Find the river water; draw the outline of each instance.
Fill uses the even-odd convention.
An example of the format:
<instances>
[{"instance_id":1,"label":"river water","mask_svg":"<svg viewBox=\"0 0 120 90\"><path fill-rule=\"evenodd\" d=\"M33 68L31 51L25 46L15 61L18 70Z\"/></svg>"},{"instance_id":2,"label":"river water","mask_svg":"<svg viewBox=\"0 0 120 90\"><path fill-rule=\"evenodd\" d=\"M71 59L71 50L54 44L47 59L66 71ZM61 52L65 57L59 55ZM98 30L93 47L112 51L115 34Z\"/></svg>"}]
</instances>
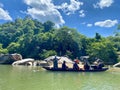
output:
<instances>
[{"instance_id":1,"label":"river water","mask_svg":"<svg viewBox=\"0 0 120 90\"><path fill-rule=\"evenodd\" d=\"M0 90L120 90L120 69L111 69L107 71L103 72L81 72L55 72L47 71L43 69L40 67L31 67L19 66L15 67L8 65L10 66L4 65L0 65Z\"/></svg>"}]
</instances>

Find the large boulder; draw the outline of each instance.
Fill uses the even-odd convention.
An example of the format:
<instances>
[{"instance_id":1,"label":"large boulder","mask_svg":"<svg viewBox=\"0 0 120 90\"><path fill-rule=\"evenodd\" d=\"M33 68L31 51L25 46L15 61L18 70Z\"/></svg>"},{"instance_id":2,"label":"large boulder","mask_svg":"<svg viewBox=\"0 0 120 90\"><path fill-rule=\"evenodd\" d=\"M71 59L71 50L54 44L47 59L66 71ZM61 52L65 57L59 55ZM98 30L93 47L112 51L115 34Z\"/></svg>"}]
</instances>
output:
<instances>
[{"instance_id":1,"label":"large boulder","mask_svg":"<svg viewBox=\"0 0 120 90\"><path fill-rule=\"evenodd\" d=\"M16 54L0 54L0 64L11 64L15 61L21 60L22 58L23 57L19 54L15 53Z\"/></svg>"},{"instance_id":2,"label":"large boulder","mask_svg":"<svg viewBox=\"0 0 120 90\"><path fill-rule=\"evenodd\" d=\"M56 56L57 59L58 59L58 63L63 63L63 61L66 61L66 63L73 63L73 61L69 58L65 56L61 56L60 58L60 56ZM51 56L49 57L45 59L43 59L47 62L53 62L53 61L55 57L55 56Z\"/></svg>"},{"instance_id":3,"label":"large boulder","mask_svg":"<svg viewBox=\"0 0 120 90\"><path fill-rule=\"evenodd\" d=\"M20 65L28 65L26 66L30 65L28 66L33 66L34 61L35 60L31 58L27 58L25 59L21 59L23 60L16 61L12 63L13 66Z\"/></svg>"}]
</instances>

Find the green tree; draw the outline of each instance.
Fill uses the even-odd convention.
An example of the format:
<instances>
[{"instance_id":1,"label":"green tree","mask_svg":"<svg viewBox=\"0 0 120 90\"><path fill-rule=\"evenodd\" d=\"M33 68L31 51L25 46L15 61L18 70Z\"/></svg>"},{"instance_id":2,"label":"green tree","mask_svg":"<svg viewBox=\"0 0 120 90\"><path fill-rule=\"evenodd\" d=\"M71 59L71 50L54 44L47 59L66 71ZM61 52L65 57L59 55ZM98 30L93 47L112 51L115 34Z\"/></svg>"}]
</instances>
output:
<instances>
[{"instance_id":1,"label":"green tree","mask_svg":"<svg viewBox=\"0 0 120 90\"><path fill-rule=\"evenodd\" d=\"M95 41L100 41L101 39L101 35L98 33L96 33L95 39L97 40Z\"/></svg>"},{"instance_id":2,"label":"green tree","mask_svg":"<svg viewBox=\"0 0 120 90\"><path fill-rule=\"evenodd\" d=\"M118 50L116 51L120 51L120 38L117 36L111 36L106 39L110 40L114 45L114 47Z\"/></svg>"},{"instance_id":3,"label":"green tree","mask_svg":"<svg viewBox=\"0 0 120 90\"><path fill-rule=\"evenodd\" d=\"M48 32L48 31L52 30L55 24L53 22L49 21L48 21L43 24L44 28L44 32Z\"/></svg>"},{"instance_id":4,"label":"green tree","mask_svg":"<svg viewBox=\"0 0 120 90\"><path fill-rule=\"evenodd\" d=\"M1 43L0 45L0 54L4 54L8 53L8 50L3 48Z\"/></svg>"},{"instance_id":5,"label":"green tree","mask_svg":"<svg viewBox=\"0 0 120 90\"><path fill-rule=\"evenodd\" d=\"M11 42L7 48L9 51L9 53L19 53L19 49L20 45L19 43L12 42L12 44Z\"/></svg>"},{"instance_id":6,"label":"green tree","mask_svg":"<svg viewBox=\"0 0 120 90\"><path fill-rule=\"evenodd\" d=\"M71 52L72 55L69 55L73 57L72 58L76 57L79 53L79 45L78 44L73 38L71 29L67 27L63 27L59 29L58 29L55 34L55 39L54 39L56 42L55 46L54 44L55 49L58 53L58 55L65 55L69 52Z\"/></svg>"},{"instance_id":7,"label":"green tree","mask_svg":"<svg viewBox=\"0 0 120 90\"><path fill-rule=\"evenodd\" d=\"M41 53L38 55L40 56L42 60L50 56L52 56L57 54L56 51L52 50L47 50L43 49Z\"/></svg>"},{"instance_id":8,"label":"green tree","mask_svg":"<svg viewBox=\"0 0 120 90\"><path fill-rule=\"evenodd\" d=\"M101 59L106 63L113 64L117 63L117 56L116 49L114 47L113 43L109 42L111 41L105 40L100 41L102 42L95 42L91 43L91 44L88 49L87 51L90 57L94 59L96 58L100 58Z\"/></svg>"}]
</instances>

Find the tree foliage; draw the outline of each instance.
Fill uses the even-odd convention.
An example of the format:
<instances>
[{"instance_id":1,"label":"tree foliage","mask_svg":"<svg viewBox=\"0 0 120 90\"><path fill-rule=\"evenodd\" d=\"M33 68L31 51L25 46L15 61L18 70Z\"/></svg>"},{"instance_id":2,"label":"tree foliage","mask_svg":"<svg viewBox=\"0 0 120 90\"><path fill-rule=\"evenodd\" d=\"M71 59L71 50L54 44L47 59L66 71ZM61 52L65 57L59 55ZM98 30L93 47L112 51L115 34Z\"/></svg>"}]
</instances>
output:
<instances>
[{"instance_id":1,"label":"tree foliage","mask_svg":"<svg viewBox=\"0 0 120 90\"><path fill-rule=\"evenodd\" d=\"M49 21L42 23L36 20L34 20L29 17L25 17L24 19L19 18L17 19L13 22L8 22L0 25L0 53L19 53L25 58L29 57L37 59L43 59L49 56L54 55L61 55L59 56L67 55L71 58L73 59L80 56L87 55L101 58L102 59L106 62L113 62L113 63L117 62L117 56L115 48L117 48L117 51L120 51L120 41L119 37L110 37L104 38L98 33L95 34L97 35L93 38L89 38L81 34L75 29L74 29L67 27L63 26L65 27L55 28L55 27L53 22Z\"/></svg>"},{"instance_id":2,"label":"tree foliage","mask_svg":"<svg viewBox=\"0 0 120 90\"><path fill-rule=\"evenodd\" d=\"M113 43L109 42L111 41L105 40L101 40L103 41L91 43L91 45L90 45L88 50L87 51L91 58L93 59L97 58L102 59L105 63L114 64L117 62L117 56L116 49L114 47Z\"/></svg>"},{"instance_id":3,"label":"tree foliage","mask_svg":"<svg viewBox=\"0 0 120 90\"><path fill-rule=\"evenodd\" d=\"M8 50L3 48L1 43L0 45L0 54L4 54L8 53Z\"/></svg>"}]
</instances>

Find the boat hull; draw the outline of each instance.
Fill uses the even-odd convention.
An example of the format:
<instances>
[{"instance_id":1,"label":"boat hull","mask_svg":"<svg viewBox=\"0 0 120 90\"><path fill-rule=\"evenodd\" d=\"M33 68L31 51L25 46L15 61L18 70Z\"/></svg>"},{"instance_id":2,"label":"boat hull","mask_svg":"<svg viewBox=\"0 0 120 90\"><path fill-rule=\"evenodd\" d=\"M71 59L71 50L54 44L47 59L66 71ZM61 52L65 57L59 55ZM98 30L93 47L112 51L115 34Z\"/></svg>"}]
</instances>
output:
<instances>
[{"instance_id":1,"label":"boat hull","mask_svg":"<svg viewBox=\"0 0 120 90\"><path fill-rule=\"evenodd\" d=\"M67 69L57 68L57 69L49 67L42 67L45 69L51 71L57 71L70 72L100 72L108 70L108 68L96 69L92 70L94 69L90 70L75 70L71 68Z\"/></svg>"}]
</instances>

